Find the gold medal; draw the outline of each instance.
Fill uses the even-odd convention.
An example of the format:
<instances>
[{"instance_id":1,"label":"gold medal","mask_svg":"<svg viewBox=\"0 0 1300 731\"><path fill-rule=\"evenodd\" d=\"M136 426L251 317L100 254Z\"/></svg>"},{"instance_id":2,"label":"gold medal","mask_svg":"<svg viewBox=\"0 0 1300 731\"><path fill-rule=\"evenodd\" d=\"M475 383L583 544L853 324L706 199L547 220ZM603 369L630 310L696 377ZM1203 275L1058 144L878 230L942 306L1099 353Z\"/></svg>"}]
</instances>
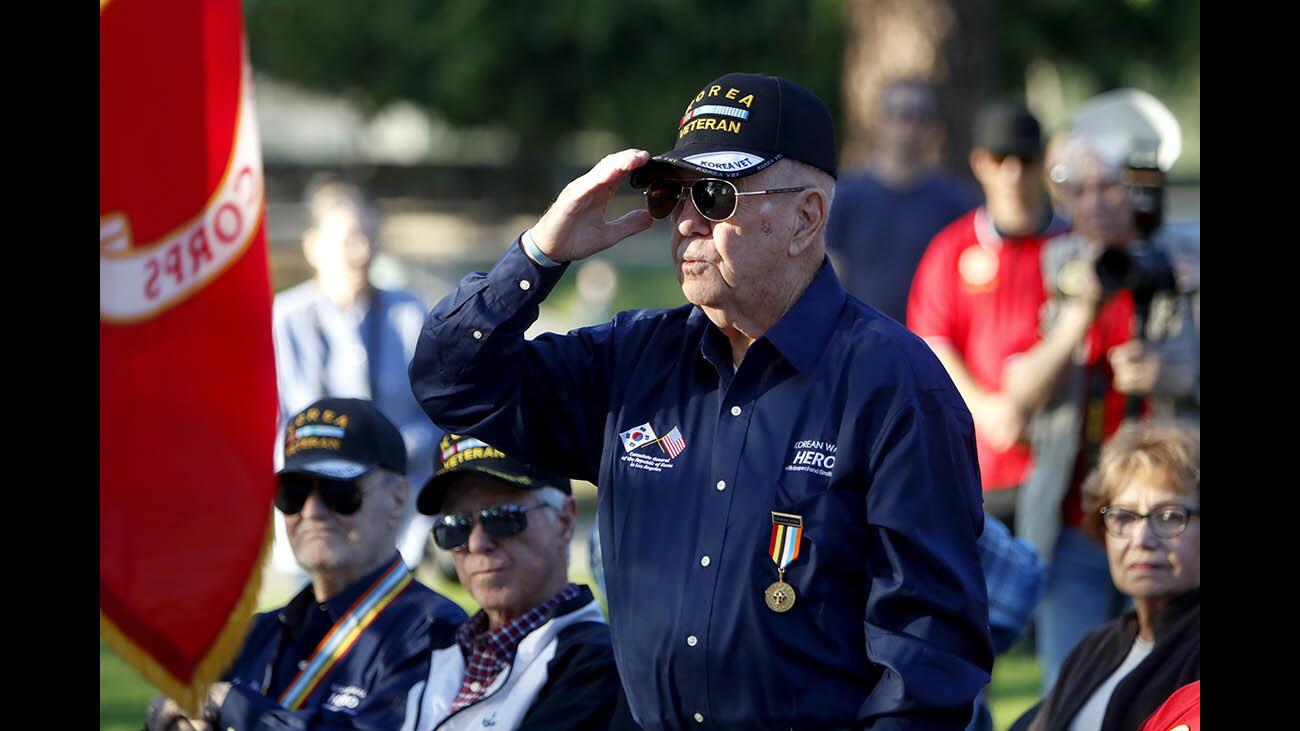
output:
<instances>
[{"instance_id":1,"label":"gold medal","mask_svg":"<svg viewBox=\"0 0 1300 731\"><path fill-rule=\"evenodd\" d=\"M802 516L772 511L773 528L769 545L769 554L778 570L778 580L765 589L765 602L770 610L779 613L787 612L795 604L796 592L792 586L784 582L784 571L789 564L796 560L799 554L803 528Z\"/></svg>"},{"instance_id":2,"label":"gold medal","mask_svg":"<svg viewBox=\"0 0 1300 731\"><path fill-rule=\"evenodd\" d=\"M795 604L796 594L794 588L783 581L779 580L770 585L765 591L765 601L769 609L778 613L783 613L789 610Z\"/></svg>"}]
</instances>

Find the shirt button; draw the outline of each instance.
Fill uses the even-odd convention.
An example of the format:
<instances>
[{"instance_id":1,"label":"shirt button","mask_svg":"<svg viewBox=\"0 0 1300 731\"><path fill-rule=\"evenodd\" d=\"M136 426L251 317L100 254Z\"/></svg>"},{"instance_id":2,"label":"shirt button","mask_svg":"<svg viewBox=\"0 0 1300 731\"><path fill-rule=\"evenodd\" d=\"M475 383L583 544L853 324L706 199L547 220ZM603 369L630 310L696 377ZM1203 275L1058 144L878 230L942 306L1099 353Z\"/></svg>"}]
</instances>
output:
<instances>
[{"instance_id":1,"label":"shirt button","mask_svg":"<svg viewBox=\"0 0 1300 731\"><path fill-rule=\"evenodd\" d=\"M700 562L701 566L706 567L710 565L711 560L709 556L706 555L701 558Z\"/></svg>"},{"instance_id":2,"label":"shirt button","mask_svg":"<svg viewBox=\"0 0 1300 731\"><path fill-rule=\"evenodd\" d=\"M704 719L703 714L696 712L693 717L695 721L699 723L703 723Z\"/></svg>"},{"instance_id":3,"label":"shirt button","mask_svg":"<svg viewBox=\"0 0 1300 731\"><path fill-rule=\"evenodd\" d=\"M718 491L723 491L726 487L726 482L723 480L719 480L715 486Z\"/></svg>"},{"instance_id":4,"label":"shirt button","mask_svg":"<svg viewBox=\"0 0 1300 731\"><path fill-rule=\"evenodd\" d=\"M470 682L470 689L474 692L478 692L481 688L481 683L477 681Z\"/></svg>"},{"instance_id":5,"label":"shirt button","mask_svg":"<svg viewBox=\"0 0 1300 731\"><path fill-rule=\"evenodd\" d=\"M472 334L474 339L481 340L483 336L482 332L479 330L475 330Z\"/></svg>"},{"instance_id":6,"label":"shirt button","mask_svg":"<svg viewBox=\"0 0 1300 731\"><path fill-rule=\"evenodd\" d=\"M734 416L739 416L742 412L741 406L731 406L730 413Z\"/></svg>"},{"instance_id":7,"label":"shirt button","mask_svg":"<svg viewBox=\"0 0 1300 731\"><path fill-rule=\"evenodd\" d=\"M520 280L519 285L520 289L526 291L530 289L531 283L527 280Z\"/></svg>"},{"instance_id":8,"label":"shirt button","mask_svg":"<svg viewBox=\"0 0 1300 731\"><path fill-rule=\"evenodd\" d=\"M688 646L695 647L698 643L698 639L695 635L691 635L687 637L687 642Z\"/></svg>"}]
</instances>

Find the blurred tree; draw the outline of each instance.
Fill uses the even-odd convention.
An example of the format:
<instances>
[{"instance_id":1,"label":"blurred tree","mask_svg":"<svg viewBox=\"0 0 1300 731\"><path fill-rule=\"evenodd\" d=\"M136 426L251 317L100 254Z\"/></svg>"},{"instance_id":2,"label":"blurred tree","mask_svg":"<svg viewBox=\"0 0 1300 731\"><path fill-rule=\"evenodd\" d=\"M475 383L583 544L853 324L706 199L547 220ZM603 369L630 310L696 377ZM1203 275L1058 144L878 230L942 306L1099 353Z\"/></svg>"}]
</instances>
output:
<instances>
[{"instance_id":1,"label":"blurred tree","mask_svg":"<svg viewBox=\"0 0 1300 731\"><path fill-rule=\"evenodd\" d=\"M601 129L614 133L624 144L659 151L672 145L676 113L710 80L733 70L788 76L813 90L838 112L841 41L840 2L835 0L792 3L781 0L737 4L694 0L576 0L541 3L522 0L389 0L364 4L351 0L245 0L249 45L253 65L270 75L308 87L343 94L370 112L399 99L408 99L456 125L500 124L519 137L514 159L521 174L541 174L540 185L553 195L552 171L557 150L572 131Z\"/></svg>"},{"instance_id":2,"label":"blurred tree","mask_svg":"<svg viewBox=\"0 0 1300 731\"><path fill-rule=\"evenodd\" d=\"M1005 93L1023 91L1024 71L1035 59L1045 58L1086 71L1099 91L1109 90L1128 83L1135 69L1159 69L1170 82L1191 67L1199 68L1200 46L1200 0L1111 0L1107 2L1087 2L1083 0L995 0L993 36L1000 91Z\"/></svg>"},{"instance_id":3,"label":"blurred tree","mask_svg":"<svg viewBox=\"0 0 1300 731\"><path fill-rule=\"evenodd\" d=\"M849 0L846 7L845 64L843 79L846 125L843 132L842 155L845 167L862 165L871 153L877 123L880 92L889 81L898 78L918 78L935 85L946 138L937 161L955 173L969 176L967 158L971 136L970 120L989 86L990 9L988 0Z\"/></svg>"},{"instance_id":4,"label":"blurred tree","mask_svg":"<svg viewBox=\"0 0 1300 731\"><path fill-rule=\"evenodd\" d=\"M841 132L841 144L852 159L870 140L869 129L860 129L881 69L921 70L944 87L941 104L950 131L946 159L965 165L970 110L989 92L1023 94L1026 67L1043 58L1094 74L1099 91L1125 83L1134 65L1170 80L1199 64L1199 0L751 0L741 3L712 0L496 0L386 0L374 4L345 0L244 0L251 61L261 72L305 87L346 96L369 112L404 98L457 125L499 125L518 137L514 155L520 180L548 199L568 172L556 167L557 153L575 130L611 131L622 144L659 151L673 144L674 115L709 80L732 70L789 76L826 100ZM841 112L841 89L849 93Z\"/></svg>"}]
</instances>

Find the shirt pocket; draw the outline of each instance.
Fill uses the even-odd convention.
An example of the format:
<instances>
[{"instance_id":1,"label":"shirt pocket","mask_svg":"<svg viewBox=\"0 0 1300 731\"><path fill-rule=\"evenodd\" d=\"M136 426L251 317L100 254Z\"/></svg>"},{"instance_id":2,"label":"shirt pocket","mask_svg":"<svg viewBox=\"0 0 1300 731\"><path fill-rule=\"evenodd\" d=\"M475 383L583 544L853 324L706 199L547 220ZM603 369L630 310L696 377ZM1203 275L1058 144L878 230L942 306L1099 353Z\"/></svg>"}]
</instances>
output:
<instances>
[{"instance_id":1,"label":"shirt pocket","mask_svg":"<svg viewBox=\"0 0 1300 731\"><path fill-rule=\"evenodd\" d=\"M837 457L834 445L816 441L808 440L799 442L789 450L783 461L777 480L775 500L779 504L787 504L796 503L824 493L829 489Z\"/></svg>"}]
</instances>

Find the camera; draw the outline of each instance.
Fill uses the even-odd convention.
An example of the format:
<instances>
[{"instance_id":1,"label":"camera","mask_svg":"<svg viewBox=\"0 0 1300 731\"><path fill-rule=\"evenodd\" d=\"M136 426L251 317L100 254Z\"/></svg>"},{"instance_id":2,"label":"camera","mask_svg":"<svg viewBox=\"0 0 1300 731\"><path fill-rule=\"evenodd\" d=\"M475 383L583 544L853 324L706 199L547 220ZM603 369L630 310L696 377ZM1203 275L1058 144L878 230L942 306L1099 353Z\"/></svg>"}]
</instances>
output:
<instances>
[{"instance_id":1,"label":"camera","mask_svg":"<svg viewBox=\"0 0 1300 731\"><path fill-rule=\"evenodd\" d=\"M1104 293L1109 295L1121 290L1129 290L1137 302L1149 302L1158 292L1175 292L1177 287L1172 265L1167 255L1153 246L1149 240L1143 239L1140 246L1129 249L1108 249L1102 252L1095 261L1095 271Z\"/></svg>"},{"instance_id":2,"label":"camera","mask_svg":"<svg viewBox=\"0 0 1300 731\"><path fill-rule=\"evenodd\" d=\"M1154 295L1160 292L1174 292L1177 288L1172 263L1165 252L1156 248L1151 241L1151 236L1163 223L1163 203L1165 187L1165 175L1158 165L1154 148L1134 150L1130 155L1122 176L1134 214L1134 221L1139 237L1137 245L1128 249L1107 249L1095 261L1096 274L1104 292L1108 295L1120 290L1129 290L1139 304L1149 304Z\"/></svg>"}]
</instances>

